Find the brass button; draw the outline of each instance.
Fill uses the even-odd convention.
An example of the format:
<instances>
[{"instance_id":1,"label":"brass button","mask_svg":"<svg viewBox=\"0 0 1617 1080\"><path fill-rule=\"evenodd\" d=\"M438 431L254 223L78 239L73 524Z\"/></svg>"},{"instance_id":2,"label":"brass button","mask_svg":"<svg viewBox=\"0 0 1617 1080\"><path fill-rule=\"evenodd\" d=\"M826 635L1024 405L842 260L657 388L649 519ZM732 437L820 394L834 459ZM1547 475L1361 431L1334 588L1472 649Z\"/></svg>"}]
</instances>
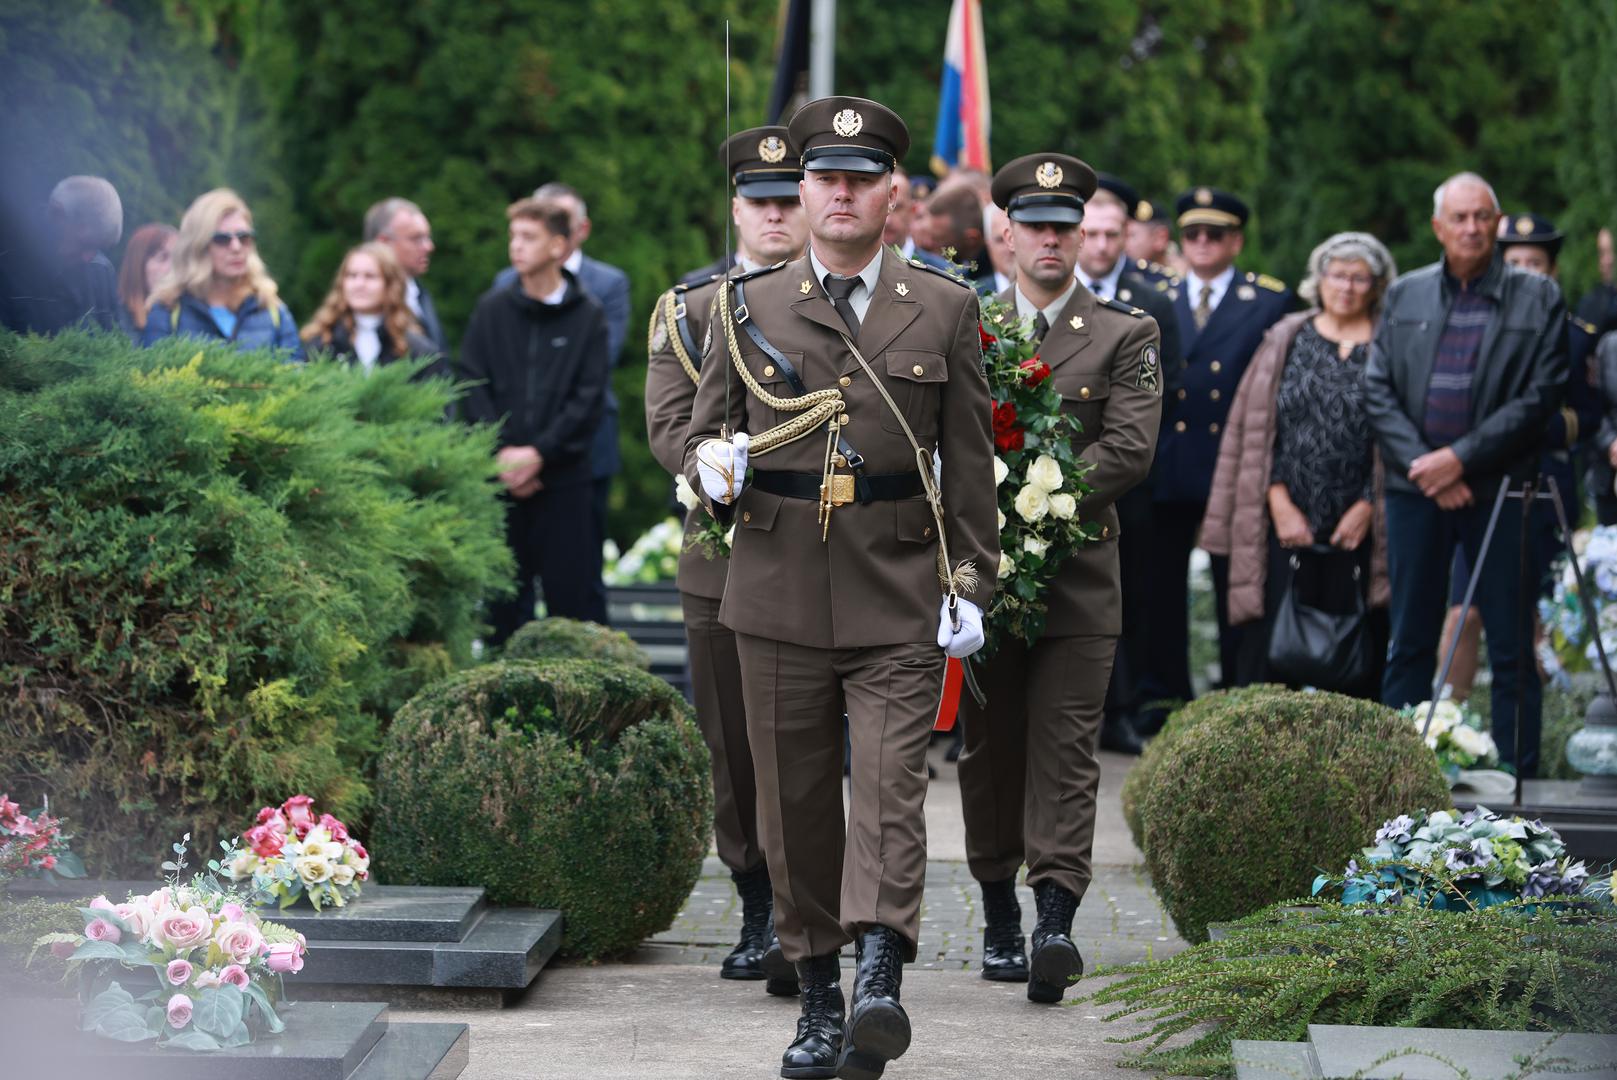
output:
<instances>
[{"instance_id":1,"label":"brass button","mask_svg":"<svg viewBox=\"0 0 1617 1080\"><path fill-rule=\"evenodd\" d=\"M838 417L838 423L841 425L846 425L851 422L851 418L848 414L843 414Z\"/></svg>"},{"instance_id":2,"label":"brass button","mask_svg":"<svg viewBox=\"0 0 1617 1080\"><path fill-rule=\"evenodd\" d=\"M923 538L929 538L932 534L932 530L930 526L928 526L923 528Z\"/></svg>"},{"instance_id":3,"label":"brass button","mask_svg":"<svg viewBox=\"0 0 1617 1080\"><path fill-rule=\"evenodd\" d=\"M1185 400L1187 397L1187 389L1182 388L1177 391L1177 396L1179 400Z\"/></svg>"},{"instance_id":4,"label":"brass button","mask_svg":"<svg viewBox=\"0 0 1617 1080\"><path fill-rule=\"evenodd\" d=\"M1175 431L1179 433L1184 433L1187 429L1186 422L1181 420L1175 423Z\"/></svg>"},{"instance_id":5,"label":"brass button","mask_svg":"<svg viewBox=\"0 0 1617 1080\"><path fill-rule=\"evenodd\" d=\"M1090 388L1086 387L1081 387L1079 393L1082 399L1087 400L1090 398L1091 394Z\"/></svg>"},{"instance_id":6,"label":"brass button","mask_svg":"<svg viewBox=\"0 0 1617 1080\"><path fill-rule=\"evenodd\" d=\"M847 387L851 385L852 379L848 376L844 376L839 379L839 385L843 387Z\"/></svg>"},{"instance_id":7,"label":"brass button","mask_svg":"<svg viewBox=\"0 0 1617 1080\"><path fill-rule=\"evenodd\" d=\"M915 365L912 369L913 373L918 377L924 375L924 367L921 365Z\"/></svg>"},{"instance_id":8,"label":"brass button","mask_svg":"<svg viewBox=\"0 0 1617 1080\"><path fill-rule=\"evenodd\" d=\"M763 367L763 375L766 377L770 377L774 375L776 369L771 365Z\"/></svg>"},{"instance_id":9,"label":"brass button","mask_svg":"<svg viewBox=\"0 0 1617 1080\"><path fill-rule=\"evenodd\" d=\"M1216 435L1219 431L1219 424L1215 422L1209 425L1209 432Z\"/></svg>"},{"instance_id":10,"label":"brass button","mask_svg":"<svg viewBox=\"0 0 1617 1080\"><path fill-rule=\"evenodd\" d=\"M1221 394L1220 390L1215 388L1210 391L1211 400L1216 401L1220 400Z\"/></svg>"},{"instance_id":11,"label":"brass button","mask_svg":"<svg viewBox=\"0 0 1617 1080\"><path fill-rule=\"evenodd\" d=\"M1103 526L1101 537L1104 539L1109 537L1109 526Z\"/></svg>"},{"instance_id":12,"label":"brass button","mask_svg":"<svg viewBox=\"0 0 1617 1080\"><path fill-rule=\"evenodd\" d=\"M750 523L752 516L750 511L744 511L742 517L744 523Z\"/></svg>"},{"instance_id":13,"label":"brass button","mask_svg":"<svg viewBox=\"0 0 1617 1080\"><path fill-rule=\"evenodd\" d=\"M1217 361L1210 362L1210 372L1217 373L1221 371L1221 363Z\"/></svg>"}]
</instances>

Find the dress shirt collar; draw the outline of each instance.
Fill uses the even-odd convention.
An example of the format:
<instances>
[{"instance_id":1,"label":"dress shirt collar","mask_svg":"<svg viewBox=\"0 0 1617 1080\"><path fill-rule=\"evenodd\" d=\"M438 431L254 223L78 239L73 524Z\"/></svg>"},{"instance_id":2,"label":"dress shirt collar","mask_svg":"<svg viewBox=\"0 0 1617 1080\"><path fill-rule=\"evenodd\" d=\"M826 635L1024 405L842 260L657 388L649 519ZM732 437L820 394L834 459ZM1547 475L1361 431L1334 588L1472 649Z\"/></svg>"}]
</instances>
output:
<instances>
[{"instance_id":1,"label":"dress shirt collar","mask_svg":"<svg viewBox=\"0 0 1617 1080\"><path fill-rule=\"evenodd\" d=\"M564 262L563 266L567 271L576 276L578 275L582 266L584 258L584 254L581 248L575 248Z\"/></svg>"},{"instance_id":2,"label":"dress shirt collar","mask_svg":"<svg viewBox=\"0 0 1617 1080\"><path fill-rule=\"evenodd\" d=\"M1107 273L1093 282L1099 287L1090 289L1097 297L1103 300L1115 299L1121 275L1127 264L1127 257L1122 255ZM1079 278L1089 288L1091 280L1088 275L1080 269L1078 273Z\"/></svg>"},{"instance_id":3,"label":"dress shirt collar","mask_svg":"<svg viewBox=\"0 0 1617 1080\"><path fill-rule=\"evenodd\" d=\"M1054 327L1060 314L1077 289L1080 282L1075 276L1067 289L1049 305L1041 309L1036 307L1031 300L1026 297L1019 284L1016 288L1015 295L1018 318L1030 320L1042 310L1049 325Z\"/></svg>"},{"instance_id":4,"label":"dress shirt collar","mask_svg":"<svg viewBox=\"0 0 1617 1080\"><path fill-rule=\"evenodd\" d=\"M1187 271L1185 282L1190 286L1188 296L1190 308L1194 311L1201 299L1201 291L1204 287L1210 290L1209 305L1210 310L1216 310L1234 279L1236 270L1233 264L1210 281L1206 281L1193 271Z\"/></svg>"}]
</instances>

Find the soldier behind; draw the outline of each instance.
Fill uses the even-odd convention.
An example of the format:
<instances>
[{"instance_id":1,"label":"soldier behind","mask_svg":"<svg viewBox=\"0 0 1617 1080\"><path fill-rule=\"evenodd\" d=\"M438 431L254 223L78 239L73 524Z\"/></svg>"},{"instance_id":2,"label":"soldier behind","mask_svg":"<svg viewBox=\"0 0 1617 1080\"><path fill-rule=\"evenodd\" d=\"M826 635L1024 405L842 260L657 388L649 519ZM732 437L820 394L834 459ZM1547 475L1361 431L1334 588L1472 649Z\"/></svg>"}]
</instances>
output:
<instances>
[{"instance_id":1,"label":"soldier behind","mask_svg":"<svg viewBox=\"0 0 1617 1080\"><path fill-rule=\"evenodd\" d=\"M724 594L727 559L704 553L696 534L706 511L688 512L677 581L684 613L697 718L712 756L716 846L720 859L729 869L744 908L741 940L721 964L721 978L749 980L766 978L765 953L775 969L767 985L771 993L797 993L796 972L774 945L771 884L758 834L755 780L734 634L719 622L720 601ZM743 273L801 255L807 232L797 188L803 173L783 125L746 130L727 139L720 152L737 190L730 207L736 231L736 261ZM710 309L721 278L693 288L680 283L660 298L651 317L645 402L648 437L657 461L674 476L682 475L686 439L710 325Z\"/></svg>"},{"instance_id":2,"label":"soldier behind","mask_svg":"<svg viewBox=\"0 0 1617 1080\"><path fill-rule=\"evenodd\" d=\"M1154 524L1149 557L1152 572L1147 615L1153 642L1142 698L1151 704L1138 729L1143 736L1155 735L1167 715L1165 703L1188 701L1193 695L1189 666L1188 567L1207 502L1223 425L1237 386L1266 330L1292 307L1292 294L1277 278L1238 271L1232 264L1243 248L1248 206L1233 194L1202 186L1182 194L1176 202L1183 254L1189 270L1180 286L1167 289L1174 300L1185 360L1183 384L1170 398L1152 479ZM1228 625L1226 604L1228 559L1216 556L1212 561L1222 683L1235 677L1238 634Z\"/></svg>"},{"instance_id":3,"label":"soldier behind","mask_svg":"<svg viewBox=\"0 0 1617 1080\"><path fill-rule=\"evenodd\" d=\"M775 890L776 929L802 984L802 1014L780 1071L784 1077L874 1078L910 1044L910 1025L899 1001L902 965L915 959L925 864L925 754L942 687L945 655L965 656L979 648L998 555L989 399L981 367L977 297L955 279L899 257L880 242L892 195L890 171L910 143L903 121L876 101L835 96L805 104L788 127L806 173L800 189L811 236L809 255L722 286L687 441L685 471L715 514L738 525L719 620L736 634L764 849ZM846 1017L837 954L853 939L859 965ZM843 816L844 709L851 741L850 817ZM939 452L945 505L933 499L933 451ZM748 452L760 467L746 475Z\"/></svg>"},{"instance_id":4,"label":"soldier behind","mask_svg":"<svg viewBox=\"0 0 1617 1080\"><path fill-rule=\"evenodd\" d=\"M1125 251L1125 233L1141 202L1133 187L1115 176L1100 173L1097 189L1085 207L1077 260L1080 281L1100 300L1115 300L1141 308L1156 321L1161 338L1162 393L1173 395L1179 389L1183 366L1177 322L1171 301L1134 268ZM1146 703L1139 696L1149 650L1146 598L1151 569L1146 548L1152 528L1152 504L1150 483L1137 484L1121 495L1115 503L1121 537L1118 542L1121 579L1122 628L1100 738L1101 749L1137 755L1144 745L1136 729L1137 713Z\"/></svg>"},{"instance_id":5,"label":"soldier behind","mask_svg":"<svg viewBox=\"0 0 1617 1080\"><path fill-rule=\"evenodd\" d=\"M1018 280L998 297L1031 323L1065 411L1082 425L1076 440L1082 459L1095 466L1085 479L1094 490L1079 503L1079 516L1101 525L1101 539L1083 547L1061 566L1047 593L1048 613L1044 635L1030 647L1017 638L1003 641L981 672L987 708L963 698L965 741L959 771L969 867L983 889L985 918L983 978L998 981L1027 981L1029 1000L1054 1004L1084 966L1070 935L1074 914L1089 884L1099 770L1095 750L1121 623L1117 498L1147 477L1159 428L1161 401L1160 341L1157 324L1138 307L1118 300L1099 300L1075 277L1086 201L1096 192L1096 175L1084 162L1061 154L1035 154L1008 163L993 179L994 200L1008 211ZM1030 960L1024 955L1015 877L1025 859L1038 906Z\"/></svg>"},{"instance_id":6,"label":"soldier behind","mask_svg":"<svg viewBox=\"0 0 1617 1080\"><path fill-rule=\"evenodd\" d=\"M1178 253L1173 249L1166 205L1138 198L1130 209L1126 240L1126 252L1132 270L1161 292L1165 292L1169 286L1179 286L1182 270Z\"/></svg>"}]
</instances>

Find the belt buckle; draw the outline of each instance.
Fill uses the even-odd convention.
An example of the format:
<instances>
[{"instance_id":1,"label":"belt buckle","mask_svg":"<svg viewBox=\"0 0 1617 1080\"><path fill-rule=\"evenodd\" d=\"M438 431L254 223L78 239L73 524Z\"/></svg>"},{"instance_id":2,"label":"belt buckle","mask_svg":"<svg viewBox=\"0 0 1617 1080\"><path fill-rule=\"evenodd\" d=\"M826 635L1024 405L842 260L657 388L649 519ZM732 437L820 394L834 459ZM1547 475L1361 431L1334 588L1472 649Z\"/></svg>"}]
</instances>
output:
<instances>
[{"instance_id":1,"label":"belt buckle","mask_svg":"<svg viewBox=\"0 0 1617 1080\"><path fill-rule=\"evenodd\" d=\"M832 506L846 505L855 501L855 477L850 474L839 474L833 473L828 477L829 485L829 490L826 501Z\"/></svg>"}]
</instances>

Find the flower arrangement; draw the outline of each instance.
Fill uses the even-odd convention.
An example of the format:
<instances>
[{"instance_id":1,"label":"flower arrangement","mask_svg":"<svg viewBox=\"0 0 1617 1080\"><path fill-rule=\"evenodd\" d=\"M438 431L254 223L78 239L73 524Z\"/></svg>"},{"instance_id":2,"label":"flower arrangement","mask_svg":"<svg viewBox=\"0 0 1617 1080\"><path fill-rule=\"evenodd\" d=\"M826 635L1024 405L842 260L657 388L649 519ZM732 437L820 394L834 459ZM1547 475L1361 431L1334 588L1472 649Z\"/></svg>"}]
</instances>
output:
<instances>
[{"instance_id":1,"label":"flower arrangement","mask_svg":"<svg viewBox=\"0 0 1617 1080\"><path fill-rule=\"evenodd\" d=\"M1437 702L1430 726L1426 731L1425 742L1435 752L1440 766L1453 785L1461 770L1498 767L1499 759L1497 747L1490 733L1483 729L1480 718L1451 699L1443 698ZM1424 728L1432 703L1428 701L1403 709L1400 714L1410 720L1418 730Z\"/></svg>"},{"instance_id":2,"label":"flower arrangement","mask_svg":"<svg viewBox=\"0 0 1617 1080\"><path fill-rule=\"evenodd\" d=\"M620 586L671 581L675 578L683 542L683 532L678 519L670 517L650 528L635 541L627 552L617 555L614 547L607 547L603 570L603 578L608 585Z\"/></svg>"},{"instance_id":3,"label":"flower arrangement","mask_svg":"<svg viewBox=\"0 0 1617 1080\"><path fill-rule=\"evenodd\" d=\"M1018 319L1014 307L985 296L981 302L984 365L993 402L992 427L996 453L994 465L998 495L1001 556L997 574L1000 585L984 624L990 651L1009 634L1032 644L1042 633L1047 609L1045 592L1061 563L1084 543L1098 537L1099 526L1081 521L1078 511L1079 500L1091 490L1081 479L1092 466L1080 460L1073 443L1080 425L1062 411L1062 398L1050 381L1050 368L1040 360L1028 320Z\"/></svg>"},{"instance_id":4,"label":"flower arrangement","mask_svg":"<svg viewBox=\"0 0 1617 1080\"><path fill-rule=\"evenodd\" d=\"M278 900L282 911L303 897L318 911L325 905L341 907L359 895L361 885L369 876L369 855L362 842L351 836L345 824L330 814L316 814L311 796L297 794L278 807L264 807L258 813L255 825L241 836L248 848L237 853L228 866L232 881L252 880L257 891Z\"/></svg>"},{"instance_id":5,"label":"flower arrangement","mask_svg":"<svg viewBox=\"0 0 1617 1080\"><path fill-rule=\"evenodd\" d=\"M684 475L679 475L675 481L675 498L688 514L699 514L697 526L686 546L700 550L707 560L729 559L735 524L725 525L719 521L706 509Z\"/></svg>"},{"instance_id":6,"label":"flower arrangement","mask_svg":"<svg viewBox=\"0 0 1617 1080\"><path fill-rule=\"evenodd\" d=\"M1538 656L1553 681L1564 685L1569 674L1598 670L1598 654L1584 611L1584 597L1580 596L1576 575L1569 561L1563 557L1558 563L1554 586L1549 596L1539 601L1539 614L1546 633ZM1574 533L1573 546L1581 561L1585 584L1592 594L1596 622L1608 656L1617 660L1617 526L1602 526Z\"/></svg>"},{"instance_id":7,"label":"flower arrangement","mask_svg":"<svg viewBox=\"0 0 1617 1080\"><path fill-rule=\"evenodd\" d=\"M82 861L69 848L70 837L63 832L61 820L48 814L48 805L30 814L22 813L19 804L9 799L6 793L0 793L0 882L19 875L33 877L54 875L66 878L81 878L87 876Z\"/></svg>"},{"instance_id":8,"label":"flower arrangement","mask_svg":"<svg viewBox=\"0 0 1617 1080\"><path fill-rule=\"evenodd\" d=\"M224 864L214 859L187 884L180 884L189 835L173 848L177 859L163 863L171 875L164 887L114 903L102 894L80 911L86 923L82 934L49 934L37 942L68 962L70 972L84 964L91 969L85 983L81 1029L123 1042L157 1040L158 1046L207 1052L244 1045L262 1034L285 1030L270 998L280 976L301 971L307 947L302 935L258 918L254 896L224 887L218 879ZM112 977L120 971L132 973L136 991L126 989ZM235 851L233 842L221 842L227 863Z\"/></svg>"},{"instance_id":9,"label":"flower arrangement","mask_svg":"<svg viewBox=\"0 0 1617 1080\"><path fill-rule=\"evenodd\" d=\"M1410 904L1442 910L1475 910L1503 903L1575 897L1606 906L1611 905L1610 880L1592 889L1586 864L1571 859L1559 834L1538 821L1502 816L1480 806L1461 815L1449 810L1402 815L1385 822L1361 856L1350 861L1340 878L1322 874L1314 880L1312 894L1340 890L1342 904Z\"/></svg>"}]
</instances>

